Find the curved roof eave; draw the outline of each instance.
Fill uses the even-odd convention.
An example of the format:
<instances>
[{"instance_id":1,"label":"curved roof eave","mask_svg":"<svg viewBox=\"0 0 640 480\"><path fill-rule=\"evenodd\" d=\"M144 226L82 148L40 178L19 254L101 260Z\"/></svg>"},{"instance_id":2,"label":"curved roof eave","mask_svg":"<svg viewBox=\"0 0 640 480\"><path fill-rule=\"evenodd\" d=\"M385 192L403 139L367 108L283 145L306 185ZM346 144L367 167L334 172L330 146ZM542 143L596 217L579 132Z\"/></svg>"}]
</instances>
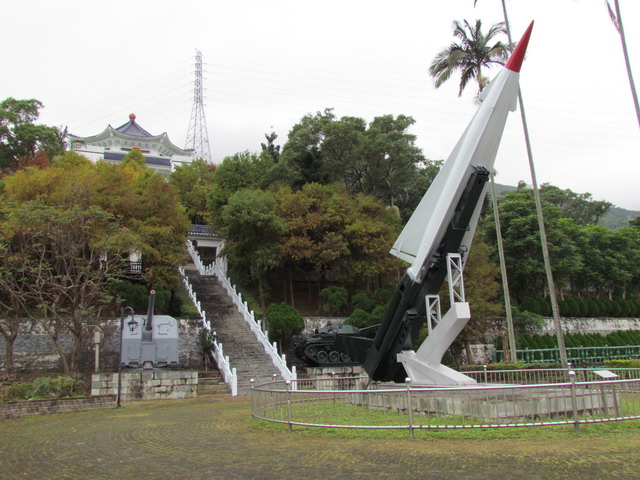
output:
<instances>
[{"instance_id":1,"label":"curved roof eave","mask_svg":"<svg viewBox=\"0 0 640 480\"><path fill-rule=\"evenodd\" d=\"M145 137L133 136L124 134L116 130L110 124L102 132L96 135L88 137L81 137L69 134L69 136L79 142L87 144L94 142L101 141L113 137L117 137L126 140L138 142L156 142L160 143L177 155L191 156L193 154L193 150L184 150L178 147L170 141L166 132L159 135Z\"/></svg>"}]
</instances>

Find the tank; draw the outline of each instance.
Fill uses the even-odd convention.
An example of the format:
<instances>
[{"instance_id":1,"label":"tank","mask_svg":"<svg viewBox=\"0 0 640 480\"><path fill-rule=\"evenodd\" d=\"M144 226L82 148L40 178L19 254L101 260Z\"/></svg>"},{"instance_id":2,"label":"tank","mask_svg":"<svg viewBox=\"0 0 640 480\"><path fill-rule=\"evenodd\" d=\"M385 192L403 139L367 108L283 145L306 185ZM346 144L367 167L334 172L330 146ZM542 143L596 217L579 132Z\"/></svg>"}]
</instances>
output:
<instances>
[{"instance_id":1,"label":"tank","mask_svg":"<svg viewBox=\"0 0 640 480\"><path fill-rule=\"evenodd\" d=\"M341 350L336 341L339 336L343 336L356 337L361 336L360 329L350 325L328 325L328 326L317 329L315 334L296 344L294 351L297 357L309 366L342 365L351 365L355 363L349 354Z\"/></svg>"}]
</instances>

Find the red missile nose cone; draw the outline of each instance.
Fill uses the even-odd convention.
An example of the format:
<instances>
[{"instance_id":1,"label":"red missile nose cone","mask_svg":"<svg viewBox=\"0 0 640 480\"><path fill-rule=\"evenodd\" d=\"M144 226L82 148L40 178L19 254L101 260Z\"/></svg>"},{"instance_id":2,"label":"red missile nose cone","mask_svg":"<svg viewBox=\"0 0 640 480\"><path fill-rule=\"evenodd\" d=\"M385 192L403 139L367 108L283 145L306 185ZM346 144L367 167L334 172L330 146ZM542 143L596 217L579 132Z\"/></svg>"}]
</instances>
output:
<instances>
[{"instance_id":1,"label":"red missile nose cone","mask_svg":"<svg viewBox=\"0 0 640 480\"><path fill-rule=\"evenodd\" d=\"M505 67L510 70L514 72L520 72L521 67L528 44L534 22L532 21L522 37L520 41L511 55Z\"/></svg>"}]
</instances>

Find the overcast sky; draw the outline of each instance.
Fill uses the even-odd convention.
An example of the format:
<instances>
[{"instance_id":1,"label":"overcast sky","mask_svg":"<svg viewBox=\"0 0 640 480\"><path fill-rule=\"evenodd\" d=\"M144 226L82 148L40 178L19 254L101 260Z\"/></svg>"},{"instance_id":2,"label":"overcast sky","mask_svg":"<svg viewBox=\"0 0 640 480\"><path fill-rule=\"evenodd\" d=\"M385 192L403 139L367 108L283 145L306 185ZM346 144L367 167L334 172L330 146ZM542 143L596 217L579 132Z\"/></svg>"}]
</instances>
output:
<instances>
[{"instance_id":1,"label":"overcast sky","mask_svg":"<svg viewBox=\"0 0 640 480\"><path fill-rule=\"evenodd\" d=\"M479 0L475 9L472 0L255 0L163 1L113 0L109 2L23 0L3 3L3 24L0 32L3 48L3 73L0 79L0 98L36 98L46 105L39 120L49 125L67 126L72 134L87 136L125 123L133 111L139 124L154 135L166 131L173 143L183 148L192 108L195 49L201 49L205 64L205 111L213 159L217 164L226 156L244 150L259 151L264 133L274 130L283 144L291 127L304 115L332 107L338 116L358 116L370 121L377 115L410 115L417 121L411 130L428 159L446 159L474 112L475 84L459 99L457 77L436 91L427 69L435 55L452 42L452 21L481 19L485 28L503 19L500 0ZM520 77L539 184L546 182L605 200L627 209L640 210L640 128L635 115L619 36L608 16L605 0L506 0L514 39L518 39L533 19L535 25ZM531 183L519 111L510 116L496 162L499 183L514 185L520 180ZM640 1L620 0L632 66L640 87Z\"/></svg>"}]
</instances>

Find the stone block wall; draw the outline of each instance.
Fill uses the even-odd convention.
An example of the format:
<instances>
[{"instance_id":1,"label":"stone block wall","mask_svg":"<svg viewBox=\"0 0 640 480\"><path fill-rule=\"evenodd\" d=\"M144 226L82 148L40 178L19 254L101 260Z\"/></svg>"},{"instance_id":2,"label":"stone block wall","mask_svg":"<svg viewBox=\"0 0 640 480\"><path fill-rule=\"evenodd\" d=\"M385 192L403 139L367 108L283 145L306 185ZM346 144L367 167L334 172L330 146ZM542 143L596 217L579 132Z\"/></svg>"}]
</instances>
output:
<instances>
[{"instance_id":1,"label":"stone block wall","mask_svg":"<svg viewBox=\"0 0 640 480\"><path fill-rule=\"evenodd\" d=\"M16 372L49 371L62 371L61 362L50 337L37 322L25 320L21 326L21 331L14 344L14 358ZM100 371L112 372L117 370L120 344L120 319L108 318L98 318L88 321L88 333L83 343L80 360L80 371L94 371L95 363L95 346L93 342L94 332L98 329L104 334L100 346ZM179 364L176 368L187 369L198 369L202 367L203 358L199 338L201 328L201 319L197 318L178 319L179 337ZM70 333L64 332L60 336L59 341L65 351L70 353L73 343L73 338ZM0 335L0 377L4 367L4 338Z\"/></svg>"},{"instance_id":2,"label":"stone block wall","mask_svg":"<svg viewBox=\"0 0 640 480\"><path fill-rule=\"evenodd\" d=\"M197 396L198 376L198 371L149 371L142 370L133 372L123 372L121 386L121 400L125 401L193 398ZM92 396L111 395L117 395L118 373L92 374L91 391Z\"/></svg>"},{"instance_id":3,"label":"stone block wall","mask_svg":"<svg viewBox=\"0 0 640 480\"><path fill-rule=\"evenodd\" d=\"M23 401L0 403L0 419L11 418L16 418L24 416L48 414L111 408L115 407L116 399L115 395L103 395L84 398L65 398L46 400Z\"/></svg>"}]
</instances>

